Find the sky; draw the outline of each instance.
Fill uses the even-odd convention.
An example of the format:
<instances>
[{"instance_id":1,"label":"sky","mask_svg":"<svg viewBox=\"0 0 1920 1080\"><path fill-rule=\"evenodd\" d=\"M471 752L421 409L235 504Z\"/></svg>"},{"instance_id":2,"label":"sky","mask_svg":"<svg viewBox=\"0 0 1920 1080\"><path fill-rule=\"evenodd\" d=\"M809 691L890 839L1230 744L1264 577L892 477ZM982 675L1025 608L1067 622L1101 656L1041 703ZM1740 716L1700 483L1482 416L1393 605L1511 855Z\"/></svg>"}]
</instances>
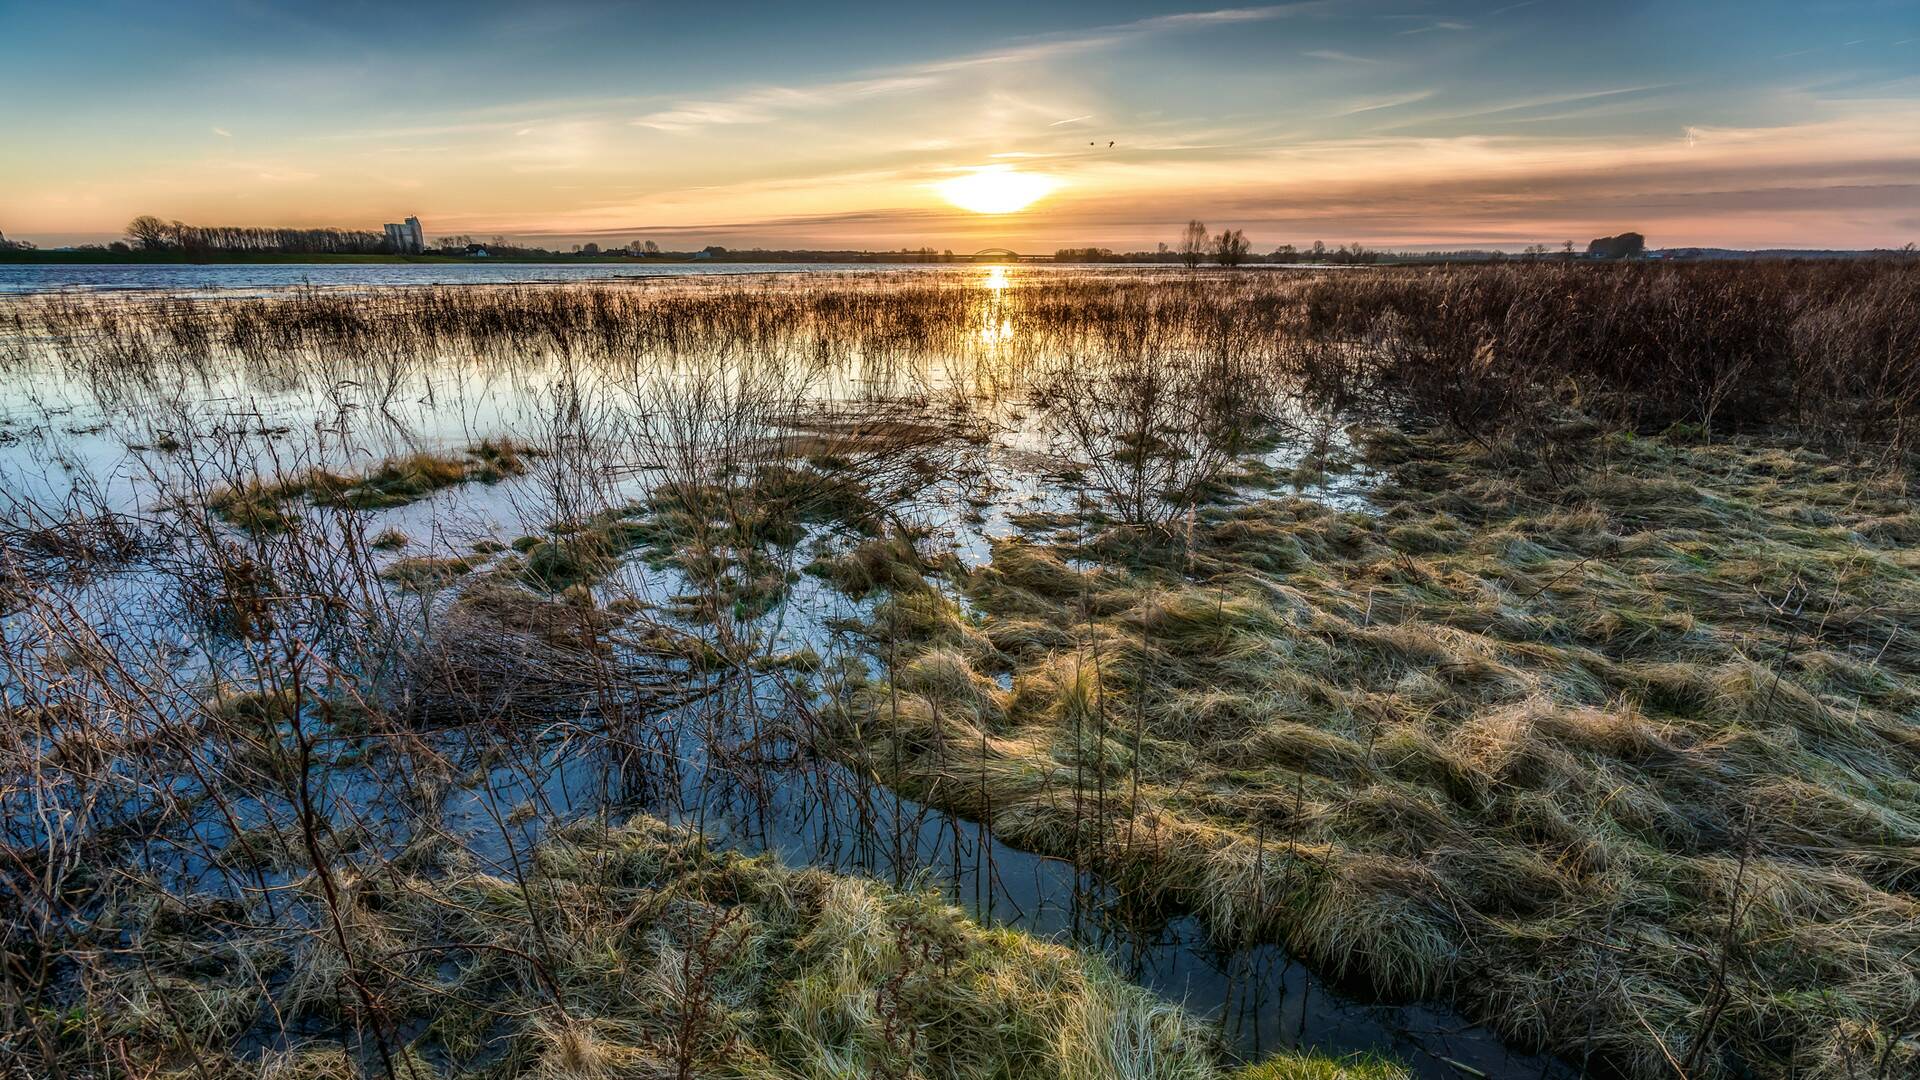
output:
<instances>
[{"instance_id":1,"label":"sky","mask_svg":"<svg viewBox=\"0 0 1920 1080\"><path fill-rule=\"evenodd\" d=\"M706 246L1050 251L1067 245L1149 250L1193 218L1246 232L1257 250L1316 242L1390 248L1557 246L1634 228L1656 246L1863 248L1920 242L1920 1L1320 0L1240 7L1119 2L663 3L279 3L257 0L108 3L0 0L0 233L46 246L111 240L143 212L197 224L365 227L417 213L430 236L502 234L549 244L653 240L669 250Z\"/></svg>"}]
</instances>

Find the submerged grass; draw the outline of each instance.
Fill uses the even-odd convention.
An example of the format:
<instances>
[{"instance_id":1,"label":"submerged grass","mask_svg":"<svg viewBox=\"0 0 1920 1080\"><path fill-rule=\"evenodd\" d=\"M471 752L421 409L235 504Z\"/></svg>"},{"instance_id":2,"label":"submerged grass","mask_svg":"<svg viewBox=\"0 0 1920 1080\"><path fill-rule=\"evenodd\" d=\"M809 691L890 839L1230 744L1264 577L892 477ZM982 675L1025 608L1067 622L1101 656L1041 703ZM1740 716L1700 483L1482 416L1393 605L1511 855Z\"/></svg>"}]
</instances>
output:
<instances>
[{"instance_id":1,"label":"submerged grass","mask_svg":"<svg viewBox=\"0 0 1920 1080\"><path fill-rule=\"evenodd\" d=\"M381 576L401 587L416 591L427 591L446 587L460 577L469 573L487 561L486 555L476 554L463 556L422 556L401 558L391 563L381 571Z\"/></svg>"},{"instance_id":2,"label":"submerged grass","mask_svg":"<svg viewBox=\"0 0 1920 1080\"><path fill-rule=\"evenodd\" d=\"M1444 439L1372 432L1362 449L1390 474L1376 514L1349 514L1291 497L1205 511L1170 550L1115 531L1072 546L1011 539L959 584L970 610L932 594L906 558L834 579L893 588L870 629L876 659L894 658L890 679L844 690L845 753L910 793L990 822L1006 839L1100 867L1138 899L1200 910L1228 940L1278 939L1327 969L1396 996L1448 995L1519 1040L1640 1076L1901 1076L1920 1068L1920 757L1920 585L1905 481L1763 441L1701 445L1629 436L1585 437L1577 468Z\"/></svg>"},{"instance_id":3,"label":"submerged grass","mask_svg":"<svg viewBox=\"0 0 1920 1080\"><path fill-rule=\"evenodd\" d=\"M322 469L269 481L257 478L213 490L207 497L208 506L230 524L249 532L275 533L287 530L294 522L292 502L305 497L318 506L358 510L378 510L408 505L445 488L468 482L493 483L525 473L527 457L539 455L537 450L505 440L486 440L457 455L420 452L390 459L362 473L343 473Z\"/></svg>"}]
</instances>

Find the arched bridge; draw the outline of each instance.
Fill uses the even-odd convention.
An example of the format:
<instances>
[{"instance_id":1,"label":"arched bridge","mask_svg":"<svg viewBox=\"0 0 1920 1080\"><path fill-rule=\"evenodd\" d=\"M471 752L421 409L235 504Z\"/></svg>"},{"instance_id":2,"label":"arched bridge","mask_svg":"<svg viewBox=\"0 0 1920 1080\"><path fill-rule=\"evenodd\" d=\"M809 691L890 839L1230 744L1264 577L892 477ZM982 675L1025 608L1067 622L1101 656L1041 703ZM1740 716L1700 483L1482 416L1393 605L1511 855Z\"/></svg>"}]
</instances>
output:
<instances>
[{"instance_id":1,"label":"arched bridge","mask_svg":"<svg viewBox=\"0 0 1920 1080\"><path fill-rule=\"evenodd\" d=\"M986 248L975 253L972 257L977 260L1000 261L1021 261L1022 257L1019 253L1005 248Z\"/></svg>"}]
</instances>

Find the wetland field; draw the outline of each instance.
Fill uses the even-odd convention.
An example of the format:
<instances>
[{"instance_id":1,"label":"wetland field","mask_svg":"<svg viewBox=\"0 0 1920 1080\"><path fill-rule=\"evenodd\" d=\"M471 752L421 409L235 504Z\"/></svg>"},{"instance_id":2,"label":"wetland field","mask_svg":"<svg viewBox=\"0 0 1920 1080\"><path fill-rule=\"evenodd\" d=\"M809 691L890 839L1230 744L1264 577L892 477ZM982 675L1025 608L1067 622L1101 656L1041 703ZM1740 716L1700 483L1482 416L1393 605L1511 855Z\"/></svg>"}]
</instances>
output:
<instances>
[{"instance_id":1,"label":"wetland field","mask_svg":"<svg viewBox=\"0 0 1920 1080\"><path fill-rule=\"evenodd\" d=\"M216 1080L750 1078L1340 1080L1905 1080L1920 1060L1920 263L1869 261L1207 270L979 266L444 285L382 283L0 294L0 1077Z\"/></svg>"}]
</instances>

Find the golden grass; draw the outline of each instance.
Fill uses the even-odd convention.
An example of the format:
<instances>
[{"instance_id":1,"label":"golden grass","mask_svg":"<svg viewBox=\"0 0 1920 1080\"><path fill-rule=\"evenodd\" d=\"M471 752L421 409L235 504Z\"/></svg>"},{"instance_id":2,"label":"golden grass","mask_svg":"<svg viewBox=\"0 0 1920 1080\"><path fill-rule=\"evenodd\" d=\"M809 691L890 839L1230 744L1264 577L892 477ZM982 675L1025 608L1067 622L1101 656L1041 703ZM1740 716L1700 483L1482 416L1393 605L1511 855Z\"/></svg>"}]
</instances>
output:
<instances>
[{"instance_id":1,"label":"golden grass","mask_svg":"<svg viewBox=\"0 0 1920 1080\"><path fill-rule=\"evenodd\" d=\"M393 1048L398 1068L437 1078L478 1075L529 1080L600 1080L644 1076L908 1076L960 1080L1225 1080L1209 1030L1179 1008L1115 977L1097 960L1016 932L983 928L931 895L704 849L697 834L640 818L620 828L582 824L534 850L526 886L467 868L462 860L408 860L374 879L335 871L347 937L360 978L376 980L386 1022L421 1034ZM157 907L148 899L120 914L145 943L148 968L125 973L120 993L102 998L104 1031L130 1038L124 1060L155 1075L254 1075L318 1079L352 1074L338 1047L323 1040L246 1063L234 1045L263 1000L238 970L285 971L291 982L277 1003L289 1018L334 1017L349 970L333 934L319 931L242 945L215 931L224 909L216 904ZM1404 1080L1404 1071L1385 1061L1287 1055L1232 1075L1248 1080Z\"/></svg>"},{"instance_id":2,"label":"golden grass","mask_svg":"<svg viewBox=\"0 0 1920 1080\"><path fill-rule=\"evenodd\" d=\"M1748 441L1702 446L1616 436L1588 440L1577 468L1536 469L1527 457L1428 437L1375 434L1362 455L1392 467L1377 515L1340 514L1301 499L1281 499L1203 513L1175 574L1119 544L1001 543L990 565L960 581L973 612L916 589L895 593L871 626L875 657L898 656L893 678L855 693L843 752L915 794L992 821L1012 841L1089 861L1144 893L1200 910L1227 939L1271 938L1390 995L1448 995L1524 1042L1604 1059L1631 1076L1821 1075L1845 1076L1848 1061L1919 1071L1920 965L1920 588L1904 483L1801 450ZM1014 672L1011 693L983 692L984 674Z\"/></svg>"}]
</instances>

